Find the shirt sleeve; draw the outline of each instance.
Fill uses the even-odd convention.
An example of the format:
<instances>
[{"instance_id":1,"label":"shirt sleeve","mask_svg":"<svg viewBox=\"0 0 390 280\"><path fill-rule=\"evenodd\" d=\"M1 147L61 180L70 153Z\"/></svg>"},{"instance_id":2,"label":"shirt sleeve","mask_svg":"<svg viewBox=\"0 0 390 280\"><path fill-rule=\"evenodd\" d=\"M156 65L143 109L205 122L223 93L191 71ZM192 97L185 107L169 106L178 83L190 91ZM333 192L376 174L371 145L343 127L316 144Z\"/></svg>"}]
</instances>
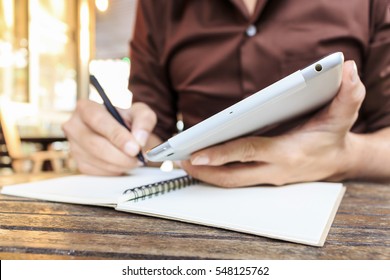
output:
<instances>
[{"instance_id":1,"label":"shirt sleeve","mask_svg":"<svg viewBox=\"0 0 390 280\"><path fill-rule=\"evenodd\" d=\"M158 122L153 132L163 140L165 140L172 136L176 130L177 107L176 100L177 98L175 93L170 85L167 66L161 59L164 43L164 37L163 33L165 29L164 25L167 24L167 20L164 5L165 1L157 1L143 0L138 2L137 16L135 25L134 36L130 44L131 74L130 72L129 88L133 95L133 102L145 102L157 114Z\"/></svg>"},{"instance_id":2,"label":"shirt sleeve","mask_svg":"<svg viewBox=\"0 0 390 280\"><path fill-rule=\"evenodd\" d=\"M362 80L366 87L367 94L361 109L361 117L365 123L365 127L362 132L373 132L383 128L390 126L390 0L379 0L372 1L371 12L371 24L370 28L371 32L370 44L365 59L362 71Z\"/></svg>"}]
</instances>

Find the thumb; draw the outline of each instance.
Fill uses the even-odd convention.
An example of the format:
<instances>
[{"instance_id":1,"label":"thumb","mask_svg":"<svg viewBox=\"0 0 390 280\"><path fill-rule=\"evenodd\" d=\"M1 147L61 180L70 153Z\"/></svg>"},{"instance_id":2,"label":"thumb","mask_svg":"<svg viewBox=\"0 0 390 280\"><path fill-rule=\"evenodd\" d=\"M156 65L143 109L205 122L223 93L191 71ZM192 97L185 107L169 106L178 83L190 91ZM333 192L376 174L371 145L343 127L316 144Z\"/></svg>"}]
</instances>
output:
<instances>
[{"instance_id":1,"label":"thumb","mask_svg":"<svg viewBox=\"0 0 390 280\"><path fill-rule=\"evenodd\" d=\"M126 111L130 114L129 118L131 121L131 127L132 133L134 137L140 146L145 146L146 143L149 137L157 122L157 117L154 111L150 107L143 103L134 103L129 111Z\"/></svg>"},{"instance_id":2,"label":"thumb","mask_svg":"<svg viewBox=\"0 0 390 280\"><path fill-rule=\"evenodd\" d=\"M328 113L330 118L337 120L349 120L349 126L353 125L357 118L359 109L364 99L365 95L365 88L358 75L356 64L354 61L348 61L344 63L342 78L342 83L340 89L338 93L332 102L329 107Z\"/></svg>"}]
</instances>

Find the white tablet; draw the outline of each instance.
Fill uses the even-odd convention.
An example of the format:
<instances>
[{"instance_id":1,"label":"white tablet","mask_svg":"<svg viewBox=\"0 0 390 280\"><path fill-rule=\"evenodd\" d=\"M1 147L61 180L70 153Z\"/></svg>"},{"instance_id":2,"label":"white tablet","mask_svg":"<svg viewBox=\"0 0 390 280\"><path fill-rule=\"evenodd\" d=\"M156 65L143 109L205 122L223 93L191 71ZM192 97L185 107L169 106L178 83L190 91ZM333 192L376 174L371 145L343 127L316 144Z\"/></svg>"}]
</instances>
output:
<instances>
[{"instance_id":1,"label":"white tablet","mask_svg":"<svg viewBox=\"0 0 390 280\"><path fill-rule=\"evenodd\" d=\"M240 136L249 134L266 126L281 122L319 108L331 100L337 93L341 83L344 58L343 53L336 52L288 76L250 96L178 134L147 152L146 156L148 160L158 162L169 160L181 160L188 159L193 152Z\"/></svg>"}]
</instances>

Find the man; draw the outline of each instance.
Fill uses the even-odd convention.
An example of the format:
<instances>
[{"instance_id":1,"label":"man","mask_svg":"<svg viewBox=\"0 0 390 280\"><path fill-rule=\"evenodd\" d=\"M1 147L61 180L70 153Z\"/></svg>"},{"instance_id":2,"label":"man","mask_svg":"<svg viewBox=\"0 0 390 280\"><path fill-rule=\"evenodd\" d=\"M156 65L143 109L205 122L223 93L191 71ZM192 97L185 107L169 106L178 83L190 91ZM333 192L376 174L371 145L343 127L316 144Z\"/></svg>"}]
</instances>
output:
<instances>
[{"instance_id":1,"label":"man","mask_svg":"<svg viewBox=\"0 0 390 280\"><path fill-rule=\"evenodd\" d=\"M296 182L322 180L337 181L351 179L390 180L390 0L328 1L308 1L224 0L212 1L204 0L190 1L178 0L162 1L144 0L139 2L135 33L131 46L132 69L129 86L134 95L134 104L130 110L120 111L132 130L132 134L115 122L102 106L86 101L80 101L72 119L64 125L64 130L70 141L72 153L81 171L89 174L112 175L120 174L139 165L135 157L142 147L147 149L160 143L174 134L178 114L182 115L187 128L314 61L336 51L342 51L348 61L344 65L342 86L334 100L320 111L263 132L261 136L244 137L194 153L189 161L181 162L182 167L190 174L206 182L227 187L245 186L264 183L277 185Z\"/></svg>"}]
</instances>

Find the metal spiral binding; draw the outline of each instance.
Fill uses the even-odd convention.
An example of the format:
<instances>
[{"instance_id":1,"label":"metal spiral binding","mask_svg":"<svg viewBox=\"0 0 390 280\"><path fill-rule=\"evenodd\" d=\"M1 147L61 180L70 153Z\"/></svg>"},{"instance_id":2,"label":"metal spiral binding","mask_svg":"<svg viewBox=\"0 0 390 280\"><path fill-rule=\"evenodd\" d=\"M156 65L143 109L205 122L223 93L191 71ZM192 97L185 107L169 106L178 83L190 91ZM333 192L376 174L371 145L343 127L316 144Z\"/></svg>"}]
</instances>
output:
<instances>
[{"instance_id":1,"label":"metal spiral binding","mask_svg":"<svg viewBox=\"0 0 390 280\"><path fill-rule=\"evenodd\" d=\"M139 186L134 188L128 189L123 192L123 195L126 201L131 200L135 202L141 199L145 199L148 197L152 197L153 195L164 194L164 193L180 189L196 183L199 181L188 175L180 177L155 183Z\"/></svg>"}]
</instances>

